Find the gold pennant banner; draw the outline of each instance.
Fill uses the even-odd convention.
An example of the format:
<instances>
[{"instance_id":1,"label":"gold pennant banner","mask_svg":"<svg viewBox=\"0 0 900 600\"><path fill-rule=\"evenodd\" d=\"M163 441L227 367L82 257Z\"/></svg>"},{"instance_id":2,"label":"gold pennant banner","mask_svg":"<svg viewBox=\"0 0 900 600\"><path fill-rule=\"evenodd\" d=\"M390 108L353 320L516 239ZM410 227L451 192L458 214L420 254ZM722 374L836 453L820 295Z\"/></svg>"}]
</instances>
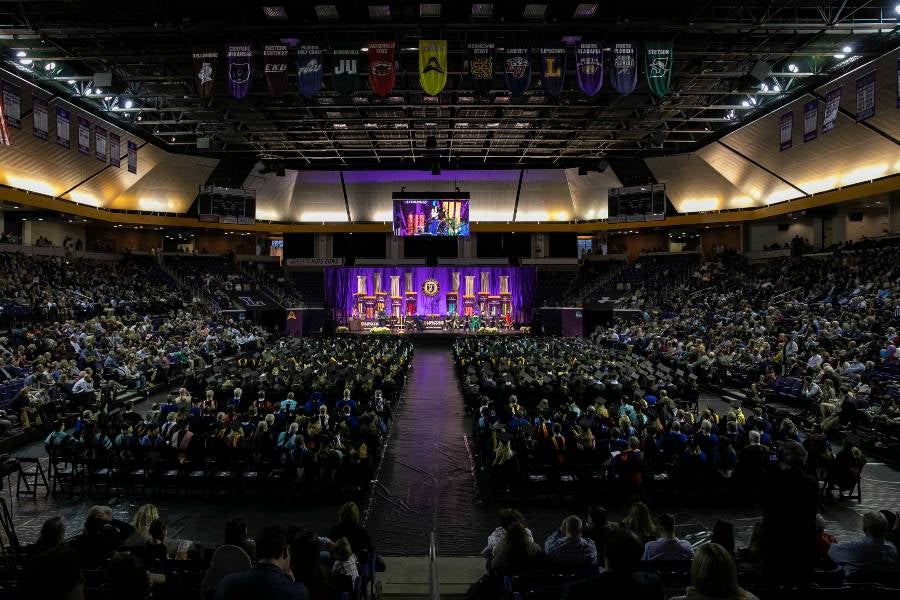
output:
<instances>
[{"instance_id":1,"label":"gold pennant banner","mask_svg":"<svg viewBox=\"0 0 900 600\"><path fill-rule=\"evenodd\" d=\"M419 62L420 84L427 95L436 96L444 89L447 79L447 40L420 40L419 47Z\"/></svg>"}]
</instances>

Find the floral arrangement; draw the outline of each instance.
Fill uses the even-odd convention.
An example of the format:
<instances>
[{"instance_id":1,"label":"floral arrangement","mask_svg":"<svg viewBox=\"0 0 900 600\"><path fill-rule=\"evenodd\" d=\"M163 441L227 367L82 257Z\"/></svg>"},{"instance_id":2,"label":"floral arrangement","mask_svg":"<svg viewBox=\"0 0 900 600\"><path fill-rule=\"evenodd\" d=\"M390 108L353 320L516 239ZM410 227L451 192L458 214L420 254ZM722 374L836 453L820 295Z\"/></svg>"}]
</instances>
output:
<instances>
[{"instance_id":1,"label":"floral arrangement","mask_svg":"<svg viewBox=\"0 0 900 600\"><path fill-rule=\"evenodd\" d=\"M370 334L381 335L391 334L391 330L390 327L384 326L377 326L370 329Z\"/></svg>"},{"instance_id":2,"label":"floral arrangement","mask_svg":"<svg viewBox=\"0 0 900 600\"><path fill-rule=\"evenodd\" d=\"M339 334L346 333L350 332L347 326L338 326L335 331Z\"/></svg>"},{"instance_id":3,"label":"floral arrangement","mask_svg":"<svg viewBox=\"0 0 900 600\"><path fill-rule=\"evenodd\" d=\"M531 326L521 326L520 329L521 333L526 334L530 334L531 332Z\"/></svg>"},{"instance_id":4,"label":"floral arrangement","mask_svg":"<svg viewBox=\"0 0 900 600\"><path fill-rule=\"evenodd\" d=\"M478 333L483 334L498 334L500 330L496 327L484 327L480 329L479 328Z\"/></svg>"}]
</instances>

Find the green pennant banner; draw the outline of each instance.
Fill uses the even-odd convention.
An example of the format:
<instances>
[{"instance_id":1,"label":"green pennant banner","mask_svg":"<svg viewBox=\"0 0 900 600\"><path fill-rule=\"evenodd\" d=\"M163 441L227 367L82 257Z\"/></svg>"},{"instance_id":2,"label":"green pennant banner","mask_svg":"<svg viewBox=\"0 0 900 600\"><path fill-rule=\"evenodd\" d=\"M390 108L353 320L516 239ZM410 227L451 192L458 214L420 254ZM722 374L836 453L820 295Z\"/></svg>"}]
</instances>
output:
<instances>
[{"instance_id":1,"label":"green pennant banner","mask_svg":"<svg viewBox=\"0 0 900 600\"><path fill-rule=\"evenodd\" d=\"M669 91L673 64L673 44L669 42L645 42L645 74L649 87L654 94L661 97Z\"/></svg>"}]
</instances>

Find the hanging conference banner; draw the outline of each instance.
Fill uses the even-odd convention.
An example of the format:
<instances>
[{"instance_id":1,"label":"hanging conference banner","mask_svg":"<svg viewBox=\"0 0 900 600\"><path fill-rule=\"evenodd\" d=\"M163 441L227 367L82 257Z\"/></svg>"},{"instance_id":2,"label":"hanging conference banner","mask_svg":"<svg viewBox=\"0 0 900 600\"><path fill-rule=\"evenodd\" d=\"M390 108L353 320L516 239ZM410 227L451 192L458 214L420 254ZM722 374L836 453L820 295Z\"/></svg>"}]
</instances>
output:
<instances>
[{"instance_id":1,"label":"hanging conference banner","mask_svg":"<svg viewBox=\"0 0 900 600\"><path fill-rule=\"evenodd\" d=\"M874 70L860 77L856 81L856 118L857 122L873 117L875 115L876 79L876 71Z\"/></svg>"},{"instance_id":2,"label":"hanging conference banner","mask_svg":"<svg viewBox=\"0 0 900 600\"><path fill-rule=\"evenodd\" d=\"M2 90L4 111L6 121L9 127L21 129L21 89L17 86L4 81Z\"/></svg>"},{"instance_id":3,"label":"hanging conference banner","mask_svg":"<svg viewBox=\"0 0 900 600\"><path fill-rule=\"evenodd\" d=\"M133 174L137 174L137 144L133 141L129 140L127 143L127 168L129 172Z\"/></svg>"},{"instance_id":4,"label":"hanging conference banner","mask_svg":"<svg viewBox=\"0 0 900 600\"><path fill-rule=\"evenodd\" d=\"M645 72L648 84L651 90L656 96L661 97L668 92L670 86L673 62L673 44L670 42L647 42L645 49Z\"/></svg>"},{"instance_id":5,"label":"hanging conference banner","mask_svg":"<svg viewBox=\"0 0 900 600\"><path fill-rule=\"evenodd\" d=\"M784 151L792 147L793 127L793 111L782 114L779 121L780 139L780 151Z\"/></svg>"},{"instance_id":6,"label":"hanging conference banner","mask_svg":"<svg viewBox=\"0 0 900 600\"><path fill-rule=\"evenodd\" d=\"M252 46L249 44L228 44L226 52L226 62L227 72L226 76L229 92L236 99L240 100L247 96L250 90L252 74Z\"/></svg>"},{"instance_id":7,"label":"hanging conference banner","mask_svg":"<svg viewBox=\"0 0 900 600\"><path fill-rule=\"evenodd\" d=\"M840 105L842 92L842 85L825 94L825 104L823 124L822 129L823 135L831 131L836 125L838 110Z\"/></svg>"},{"instance_id":8,"label":"hanging conference banner","mask_svg":"<svg viewBox=\"0 0 900 600\"><path fill-rule=\"evenodd\" d=\"M504 68L505 68L505 78L507 87L513 96L520 96L529 88L531 79L530 50L526 47L506 48Z\"/></svg>"},{"instance_id":9,"label":"hanging conference banner","mask_svg":"<svg viewBox=\"0 0 900 600\"><path fill-rule=\"evenodd\" d=\"M637 55L637 42L616 42L613 46L612 53L613 51L612 71L610 77L613 88L621 95L628 95L635 89L638 78Z\"/></svg>"},{"instance_id":10,"label":"hanging conference banner","mask_svg":"<svg viewBox=\"0 0 900 600\"><path fill-rule=\"evenodd\" d=\"M803 141L806 143L816 139L818 126L818 100L814 99L804 103L804 130Z\"/></svg>"},{"instance_id":11,"label":"hanging conference banner","mask_svg":"<svg viewBox=\"0 0 900 600\"><path fill-rule=\"evenodd\" d=\"M307 98L311 98L317 96L321 89L323 77L322 58L322 51L319 44L304 44L299 47L298 52L298 86L300 94Z\"/></svg>"},{"instance_id":12,"label":"hanging conference banner","mask_svg":"<svg viewBox=\"0 0 900 600\"><path fill-rule=\"evenodd\" d=\"M32 116L33 126L33 136L43 140L47 141L49 137L48 106L47 100L33 96L33 112Z\"/></svg>"},{"instance_id":13,"label":"hanging conference banner","mask_svg":"<svg viewBox=\"0 0 900 600\"><path fill-rule=\"evenodd\" d=\"M69 111L60 107L56 107L56 136L57 144L67 149L70 149L70 115Z\"/></svg>"},{"instance_id":14,"label":"hanging conference banner","mask_svg":"<svg viewBox=\"0 0 900 600\"><path fill-rule=\"evenodd\" d=\"M1 93L0 96L0 145L11 145L11 139L5 115L4 100Z\"/></svg>"},{"instance_id":15,"label":"hanging conference banner","mask_svg":"<svg viewBox=\"0 0 900 600\"><path fill-rule=\"evenodd\" d=\"M116 168L120 168L121 151L120 148L120 136L110 131L109 138L110 165Z\"/></svg>"},{"instance_id":16,"label":"hanging conference banner","mask_svg":"<svg viewBox=\"0 0 900 600\"><path fill-rule=\"evenodd\" d=\"M593 42L580 42L576 49L576 73L579 86L583 93L590 97L594 96L601 90L603 83L603 50L600 44Z\"/></svg>"},{"instance_id":17,"label":"hanging conference banner","mask_svg":"<svg viewBox=\"0 0 900 600\"><path fill-rule=\"evenodd\" d=\"M396 41L373 41L368 44L368 80L370 88L377 96L385 96L391 92L394 87L396 77L395 60Z\"/></svg>"},{"instance_id":18,"label":"hanging conference banner","mask_svg":"<svg viewBox=\"0 0 900 600\"><path fill-rule=\"evenodd\" d=\"M90 151L90 124L88 120L79 116L77 119L77 149L79 153L87 155Z\"/></svg>"},{"instance_id":19,"label":"hanging conference banner","mask_svg":"<svg viewBox=\"0 0 900 600\"><path fill-rule=\"evenodd\" d=\"M541 48L541 76L542 84L546 93L554 97L559 96L563 88L565 74L566 58L566 50L565 46L552 45L547 45Z\"/></svg>"},{"instance_id":20,"label":"hanging conference banner","mask_svg":"<svg viewBox=\"0 0 900 600\"><path fill-rule=\"evenodd\" d=\"M897 90L896 107L900 109L900 57L897 60L897 69L896 76Z\"/></svg>"},{"instance_id":21,"label":"hanging conference banner","mask_svg":"<svg viewBox=\"0 0 900 600\"><path fill-rule=\"evenodd\" d=\"M284 92L287 82L287 72L289 47L285 44L267 44L263 46L264 68L264 73L268 91L271 96L279 96Z\"/></svg>"},{"instance_id":22,"label":"hanging conference banner","mask_svg":"<svg viewBox=\"0 0 900 600\"><path fill-rule=\"evenodd\" d=\"M197 93L201 100L207 100L212 96L216 64L219 52L215 51L202 50L193 52L192 57L194 77Z\"/></svg>"},{"instance_id":23,"label":"hanging conference banner","mask_svg":"<svg viewBox=\"0 0 900 600\"><path fill-rule=\"evenodd\" d=\"M494 68L494 55L495 45L491 42L483 43L471 43L468 45L469 55L469 73L472 85L477 94L481 96L486 96L493 86Z\"/></svg>"},{"instance_id":24,"label":"hanging conference banner","mask_svg":"<svg viewBox=\"0 0 900 600\"><path fill-rule=\"evenodd\" d=\"M97 160L106 163L107 159L108 131L103 127L98 124L95 128L95 156Z\"/></svg>"},{"instance_id":25,"label":"hanging conference banner","mask_svg":"<svg viewBox=\"0 0 900 600\"><path fill-rule=\"evenodd\" d=\"M332 82L336 91L345 96L350 96L356 92L358 88L359 64L359 44L352 42L334 44L333 52Z\"/></svg>"},{"instance_id":26,"label":"hanging conference banner","mask_svg":"<svg viewBox=\"0 0 900 600\"><path fill-rule=\"evenodd\" d=\"M419 40L419 74L420 84L424 92L431 96L437 96L444 89L447 79L447 40Z\"/></svg>"}]
</instances>

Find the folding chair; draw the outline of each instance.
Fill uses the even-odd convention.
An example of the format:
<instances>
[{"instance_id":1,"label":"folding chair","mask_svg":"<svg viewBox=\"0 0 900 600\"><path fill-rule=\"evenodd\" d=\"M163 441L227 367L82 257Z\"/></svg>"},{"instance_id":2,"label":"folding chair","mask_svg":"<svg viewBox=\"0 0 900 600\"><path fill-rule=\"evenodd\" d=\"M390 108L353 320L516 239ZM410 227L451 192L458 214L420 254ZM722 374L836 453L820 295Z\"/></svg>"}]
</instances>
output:
<instances>
[{"instance_id":1,"label":"folding chair","mask_svg":"<svg viewBox=\"0 0 900 600\"><path fill-rule=\"evenodd\" d=\"M38 487L46 490L45 497L50 495L50 487L39 459L35 457L18 457L18 469L16 489L16 496L29 495L36 499ZM23 491L22 487L23 483L25 487Z\"/></svg>"}]
</instances>

